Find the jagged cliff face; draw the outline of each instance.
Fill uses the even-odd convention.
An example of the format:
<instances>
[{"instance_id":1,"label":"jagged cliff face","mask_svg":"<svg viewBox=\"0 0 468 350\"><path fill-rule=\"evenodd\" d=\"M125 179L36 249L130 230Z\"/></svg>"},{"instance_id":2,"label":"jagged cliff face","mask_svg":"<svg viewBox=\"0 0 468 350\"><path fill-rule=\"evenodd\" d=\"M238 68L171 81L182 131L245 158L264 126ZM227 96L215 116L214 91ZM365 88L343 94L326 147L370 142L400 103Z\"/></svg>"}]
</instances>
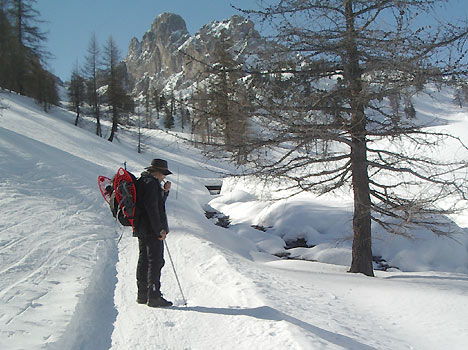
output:
<instances>
[{"instance_id":1,"label":"jagged cliff face","mask_svg":"<svg viewBox=\"0 0 468 350\"><path fill-rule=\"evenodd\" d=\"M156 18L152 25L150 30L145 33L141 41L135 38L131 40L127 56L125 60L127 71L136 85L137 90L145 89L152 80L165 80L170 76L181 71L182 67L182 56L178 51L179 47L190 38L185 22L180 16L167 13L163 13Z\"/></svg>"},{"instance_id":2,"label":"jagged cliff face","mask_svg":"<svg viewBox=\"0 0 468 350\"><path fill-rule=\"evenodd\" d=\"M175 89L190 86L197 78L200 72L207 68L202 62L210 64L214 62L221 47L229 52L241 65L245 58L244 54L249 49L257 47L261 44L261 38L259 34L254 28L254 24L240 16L234 16L227 20L220 22L213 22L202 27L198 33L191 37L187 30L185 22L178 14L163 13L156 18L152 25L150 30L145 33L141 41L136 38L132 38L125 61L130 80L134 82L136 95L151 87Z\"/></svg>"}]
</instances>

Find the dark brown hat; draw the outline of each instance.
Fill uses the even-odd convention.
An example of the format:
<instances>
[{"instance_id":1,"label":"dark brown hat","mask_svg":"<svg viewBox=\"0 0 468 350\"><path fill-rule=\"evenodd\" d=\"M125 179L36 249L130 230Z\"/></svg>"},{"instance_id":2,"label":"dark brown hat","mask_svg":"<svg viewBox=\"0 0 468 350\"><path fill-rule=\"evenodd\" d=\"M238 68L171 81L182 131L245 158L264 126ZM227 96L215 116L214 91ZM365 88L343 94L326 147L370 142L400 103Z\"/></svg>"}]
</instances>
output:
<instances>
[{"instance_id":1,"label":"dark brown hat","mask_svg":"<svg viewBox=\"0 0 468 350\"><path fill-rule=\"evenodd\" d=\"M153 159L150 166L144 169L151 171L154 170L160 171L160 172L165 175L169 175L173 173L168 169L168 165L166 160L160 159Z\"/></svg>"}]
</instances>

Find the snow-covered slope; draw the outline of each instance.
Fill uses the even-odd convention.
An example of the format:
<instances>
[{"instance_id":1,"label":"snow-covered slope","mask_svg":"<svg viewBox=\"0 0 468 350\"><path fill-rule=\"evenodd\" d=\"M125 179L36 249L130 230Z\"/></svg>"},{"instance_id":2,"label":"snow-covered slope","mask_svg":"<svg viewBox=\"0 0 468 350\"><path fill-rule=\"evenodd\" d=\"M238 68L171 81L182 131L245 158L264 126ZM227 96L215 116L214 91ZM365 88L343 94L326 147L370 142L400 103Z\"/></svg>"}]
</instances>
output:
<instances>
[{"instance_id":1,"label":"snow-covered slope","mask_svg":"<svg viewBox=\"0 0 468 350\"><path fill-rule=\"evenodd\" d=\"M18 96L2 94L3 104L9 106L0 116L0 349L252 349L465 349L468 342L468 278L465 261L442 272L428 271L444 263L427 256L428 265L419 272L377 271L376 279L347 273L348 246L336 246L328 236L330 246L314 257L330 263L280 259L268 253L282 249L280 237L249 228L250 220L262 214L279 228L278 214L287 214L287 203L271 207L247 194L227 182L222 195L214 201L203 185L216 181L217 171L229 166L201 158L199 152L161 131L148 131L147 152L141 156L135 152L130 132L120 132L118 142L110 143L88 131L73 126L74 116L59 108L46 115L29 100ZM97 188L97 175L111 176L125 160L129 169L137 175L155 156L167 159L172 172L173 189L167 203L171 232L167 241L188 306L184 306L167 253L162 281L164 294L177 305L169 309L152 309L136 303L135 270L138 250L136 242L128 228L124 229L122 241L116 243L123 229L116 224ZM309 214L334 237L340 220L346 223L349 210L307 202L317 209ZM204 217L204 209L209 204L232 213L237 222L230 230L218 227ZM303 223L311 222L293 215L294 210L283 218ZM313 225L308 230L310 235L326 232ZM403 252L413 247L401 240L398 244ZM439 241L431 242L442 249L448 249ZM300 214L304 206L294 203ZM449 254L436 255L444 261Z\"/></svg>"}]
</instances>

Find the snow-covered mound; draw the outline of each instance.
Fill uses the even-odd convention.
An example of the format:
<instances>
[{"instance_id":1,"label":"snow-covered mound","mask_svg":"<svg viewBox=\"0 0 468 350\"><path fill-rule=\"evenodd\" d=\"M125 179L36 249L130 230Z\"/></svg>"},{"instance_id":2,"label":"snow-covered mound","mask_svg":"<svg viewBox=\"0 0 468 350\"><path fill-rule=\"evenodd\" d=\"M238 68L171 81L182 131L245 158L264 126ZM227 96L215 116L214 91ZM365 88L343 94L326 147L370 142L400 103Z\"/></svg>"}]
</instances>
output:
<instances>
[{"instance_id":1,"label":"snow-covered mound","mask_svg":"<svg viewBox=\"0 0 468 350\"><path fill-rule=\"evenodd\" d=\"M199 152L162 131L148 131L147 151L142 155L137 154L132 131L120 131L118 142L110 143L87 130L73 126L74 115L58 108L45 115L30 99L1 93L2 104L8 107L0 115L0 349L252 349L465 349L468 339L468 275L462 262L464 241L448 245L445 240L429 239L420 244L395 238L395 242L379 236L375 246L380 255L392 258L403 271L377 272L376 278L346 273L349 256L349 210L346 203L315 201L306 197L272 204L256 195L252 181L243 186L226 181L221 195L214 200L203 185L212 183L218 172L230 166L204 159ZM167 205L171 230L167 242L188 306L182 306L182 298L167 254L162 280L164 295L175 302L175 307L168 309L152 309L136 303L135 270L138 252L137 243L128 228L123 229L115 222L97 187L97 175L111 176L125 160L129 170L137 175L155 157L166 158L173 173L170 179L174 184ZM307 240L321 240L315 248L296 248L295 255L305 256L318 262L279 259L271 254L284 252L283 241L301 236ZM205 209L212 207L229 214L233 225L227 229L217 226L205 218ZM249 224L261 224L272 227L270 232L255 231ZM418 257L422 252L427 255L425 260Z\"/></svg>"},{"instance_id":2,"label":"snow-covered mound","mask_svg":"<svg viewBox=\"0 0 468 350\"><path fill-rule=\"evenodd\" d=\"M253 186L248 181L238 182L234 186L231 180L226 180L222 195L208 203L211 207L229 216L232 225L231 229L240 235L253 237L258 236L263 237L256 246L259 250L274 254L287 254L291 257L347 266L351 265L352 227L352 203L320 198L315 198L311 195L304 195L292 198L269 202L255 197L237 187L249 188ZM403 271L439 271L468 273L468 235L466 229L460 228L449 236L437 236L427 229L416 228L411 231L412 238L390 234L378 225L373 225L373 255L385 259L386 265L397 267ZM309 248L296 248L285 251L286 243L298 241L302 240ZM262 227L266 232L257 232L249 226ZM273 244L272 236L282 238ZM268 239L268 245L263 241Z\"/></svg>"}]
</instances>

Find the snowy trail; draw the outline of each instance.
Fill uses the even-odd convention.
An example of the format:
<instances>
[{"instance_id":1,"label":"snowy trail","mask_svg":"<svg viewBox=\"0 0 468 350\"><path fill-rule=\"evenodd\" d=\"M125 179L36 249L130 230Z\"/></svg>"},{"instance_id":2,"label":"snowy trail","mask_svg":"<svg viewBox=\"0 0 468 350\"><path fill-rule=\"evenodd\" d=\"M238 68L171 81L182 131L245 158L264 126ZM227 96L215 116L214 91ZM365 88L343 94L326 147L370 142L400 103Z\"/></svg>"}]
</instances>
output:
<instances>
[{"instance_id":1,"label":"snowy trail","mask_svg":"<svg viewBox=\"0 0 468 350\"><path fill-rule=\"evenodd\" d=\"M119 253L124 257L118 264L119 280L117 285L116 304L119 311L113 336L113 349L125 349L129 344L136 349L204 349L208 347L227 349L248 349L255 343L259 349L283 348L297 349L443 349L449 342L453 349L463 349L468 339L468 324L459 322L453 318L455 312L462 320L468 312L468 306L460 307L468 292L467 276L449 274L440 276L428 275L401 276L397 273L380 273L375 279L347 274L345 267L335 267L319 263L272 260L261 254L258 258L269 262L240 259L194 237L172 232L176 237L168 238L176 256L185 262L178 269L189 307L178 306L170 310L150 309L135 303L136 290L134 276L138 249L132 237L126 237ZM179 292L170 267L166 266L163 271L163 287L168 297L178 299ZM201 264L199 258L207 258L207 262ZM453 289L453 278L459 288ZM197 251L195 259L189 254ZM449 283L443 283L446 277Z\"/></svg>"},{"instance_id":2,"label":"snowy trail","mask_svg":"<svg viewBox=\"0 0 468 350\"><path fill-rule=\"evenodd\" d=\"M80 147L83 143L83 136L89 139L89 133L72 127L68 122L42 115L29 100L18 96L10 95L8 117L0 120L0 205L2 209L0 227L0 349L12 349L65 348L56 345L63 342L64 338L72 339L75 331L69 337L71 324L78 314L79 307L93 291L89 291L94 279L107 278L111 289L108 299L101 307L111 313L106 329L99 336L107 333L107 345L101 349L109 348L113 322L116 314L112 299L116 281L115 262L117 258L114 231L111 218L102 218L101 212L107 209L95 190L96 173L102 171L102 167L89 158L80 156ZM74 139L76 144L66 144L69 139ZM114 267L114 272L108 270L107 264Z\"/></svg>"},{"instance_id":3,"label":"snowy trail","mask_svg":"<svg viewBox=\"0 0 468 350\"><path fill-rule=\"evenodd\" d=\"M59 349L127 350L234 349L317 349L392 350L399 349L441 350L465 350L468 343L468 276L465 272L468 255L463 255L464 243L448 246L445 240L426 240L427 249L416 250L416 242L383 240L379 243L390 250L401 249L408 267L415 261L427 261L423 266L437 266L459 272L377 272L376 279L346 273L347 267L328 263L282 260L264 252L284 243L279 237L238 225L225 230L204 217L204 208L213 199L203 185L218 180L216 171L227 165L203 159L199 151L179 142L172 136L156 130L149 131L148 154L136 155L131 132L120 130L119 142L111 144L87 131L73 126L74 116L57 108L50 116L41 112L29 99L7 94L8 109L0 119L0 288L0 349L18 350ZM154 156L166 158L175 174L169 179L174 184L168 202L170 233L167 241L188 305L183 307L178 286L167 256L162 279L162 289L168 299L175 301L176 306L169 309L154 309L136 303L136 283L137 241L126 228L120 245L116 244L120 231L97 189L96 175L110 175L126 160L130 169L137 175ZM313 203L312 208L299 205L297 212L310 217L309 230L323 236L327 227L337 235L346 217L342 209ZM267 205L263 203L236 202L243 197L228 191L224 202L233 201L239 216L256 217ZM349 249L332 246L327 251L337 262L346 261ZM296 227L304 222L296 218Z\"/></svg>"},{"instance_id":4,"label":"snowy trail","mask_svg":"<svg viewBox=\"0 0 468 350\"><path fill-rule=\"evenodd\" d=\"M188 307L182 306L177 285L169 265L164 268L163 289L168 297L175 298L177 307L170 309L152 309L135 303L136 290L134 276L138 249L134 239L130 238L125 240L125 246L121 246L120 255L125 257L118 263L118 272L119 280L116 293L116 305L119 311L113 336L113 349L205 349L209 347L228 349L247 349L254 343L271 344L273 337L277 346L293 349L302 349L298 342L290 336L288 328L274 319L270 319L262 308L262 301L250 290L249 281L233 269L224 256L205 242L194 237L170 233L174 236L169 239L170 248L175 247L173 254L180 257L185 255L183 269L180 264L178 271L188 303ZM186 253L179 254L184 248L191 252L198 252L190 257Z\"/></svg>"},{"instance_id":5,"label":"snowy trail","mask_svg":"<svg viewBox=\"0 0 468 350\"><path fill-rule=\"evenodd\" d=\"M87 277L93 272L98 273L95 262L99 258L107 259L106 254L113 249L114 235L106 223L101 223L97 214L103 206L94 195L90 183L83 181L83 177L91 176L97 167L58 149L2 128L0 167L2 181L0 187L1 192L0 205L4 215L0 225L0 278L1 282L0 299L5 306L0 310L1 339L33 348L40 343L54 343L60 338L67 322L67 316L71 316L80 295L90 282ZM91 203L87 198L95 198Z\"/></svg>"}]
</instances>

